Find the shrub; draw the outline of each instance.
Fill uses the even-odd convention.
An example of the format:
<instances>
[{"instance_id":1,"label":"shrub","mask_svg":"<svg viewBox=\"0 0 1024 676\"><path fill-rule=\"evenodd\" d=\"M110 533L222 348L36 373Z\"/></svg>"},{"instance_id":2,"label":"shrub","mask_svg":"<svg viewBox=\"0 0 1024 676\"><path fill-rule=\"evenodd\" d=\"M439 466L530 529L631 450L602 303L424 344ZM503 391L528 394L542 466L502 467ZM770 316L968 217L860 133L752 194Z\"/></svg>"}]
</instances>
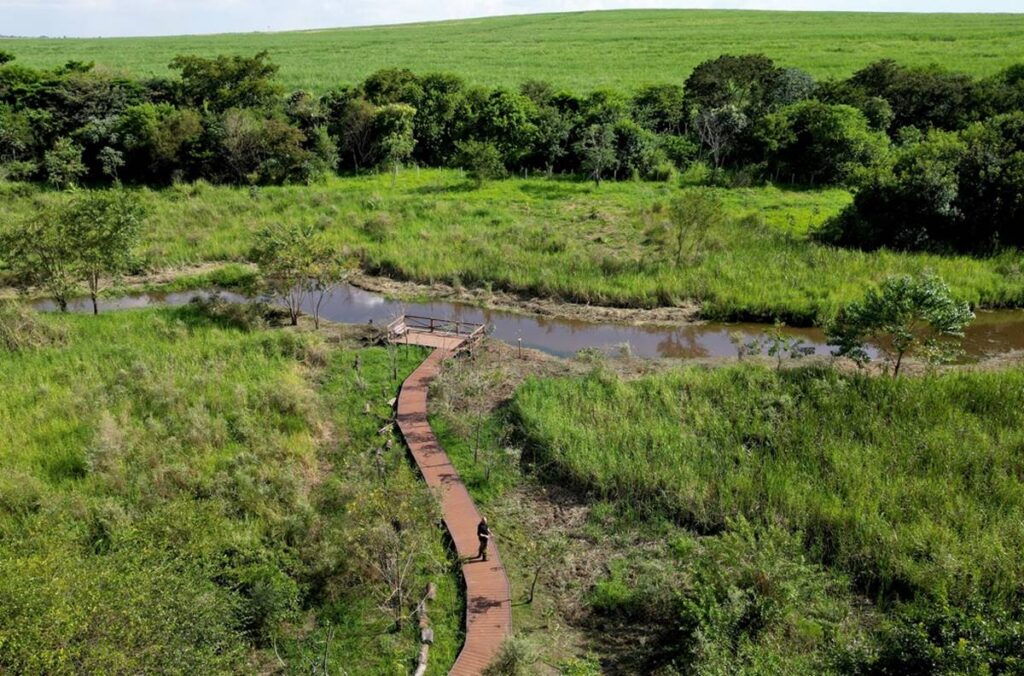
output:
<instances>
[{"instance_id":1,"label":"shrub","mask_svg":"<svg viewBox=\"0 0 1024 676\"><path fill-rule=\"evenodd\" d=\"M62 343L67 335L64 331L38 317L35 312L18 301L0 299L0 350L14 352Z\"/></svg>"}]
</instances>

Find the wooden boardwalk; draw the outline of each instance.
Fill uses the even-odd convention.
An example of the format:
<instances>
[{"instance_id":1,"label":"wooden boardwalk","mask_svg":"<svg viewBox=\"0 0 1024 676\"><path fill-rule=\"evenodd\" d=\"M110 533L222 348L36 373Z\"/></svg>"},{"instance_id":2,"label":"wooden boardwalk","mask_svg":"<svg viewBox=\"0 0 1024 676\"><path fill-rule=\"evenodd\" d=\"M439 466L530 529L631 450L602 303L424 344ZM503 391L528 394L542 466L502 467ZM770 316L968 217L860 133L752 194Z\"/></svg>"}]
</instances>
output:
<instances>
[{"instance_id":1,"label":"wooden boardwalk","mask_svg":"<svg viewBox=\"0 0 1024 676\"><path fill-rule=\"evenodd\" d=\"M465 625L466 629L465 643L450 673L456 675L478 675L493 661L506 637L511 634L511 603L509 582L493 539L489 545L487 562L476 559L478 544L476 530L481 516L460 477L430 428L427 416L427 398L429 385L439 372L442 361L452 355L463 346L465 336L409 331L400 337L400 342L431 347L433 351L402 385L397 405L397 423L426 482L439 499L445 524L453 541L462 566L467 602Z\"/></svg>"}]
</instances>

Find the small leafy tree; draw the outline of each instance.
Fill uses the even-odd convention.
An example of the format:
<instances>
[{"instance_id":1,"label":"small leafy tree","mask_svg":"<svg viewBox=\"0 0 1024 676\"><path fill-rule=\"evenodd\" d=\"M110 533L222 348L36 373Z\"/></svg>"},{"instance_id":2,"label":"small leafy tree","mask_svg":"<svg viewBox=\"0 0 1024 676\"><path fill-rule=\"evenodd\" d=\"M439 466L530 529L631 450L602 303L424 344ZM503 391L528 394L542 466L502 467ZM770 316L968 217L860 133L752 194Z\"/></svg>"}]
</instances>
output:
<instances>
[{"instance_id":1,"label":"small leafy tree","mask_svg":"<svg viewBox=\"0 0 1024 676\"><path fill-rule=\"evenodd\" d=\"M310 227L278 224L266 227L257 234L250 258L259 265L262 282L268 295L280 300L288 310L291 325L296 326L309 290L308 278L315 261L315 233Z\"/></svg>"},{"instance_id":2,"label":"small leafy tree","mask_svg":"<svg viewBox=\"0 0 1024 676\"><path fill-rule=\"evenodd\" d=\"M870 342L878 347L893 366L893 377L898 376L903 358L916 350L925 349L932 360L948 359L956 353L965 328L974 317L967 303L956 299L945 282L930 273L920 277L904 276L889 278L877 288L869 290L862 301L850 304L843 308L828 328L827 334L830 342L837 346L836 355L849 357L861 365L870 359L865 345Z\"/></svg>"},{"instance_id":3,"label":"small leafy tree","mask_svg":"<svg viewBox=\"0 0 1024 676\"><path fill-rule=\"evenodd\" d=\"M700 109L693 114L693 123L702 146L710 155L716 176L736 142L738 138L748 125L748 117L734 105L726 105L721 107L708 109Z\"/></svg>"},{"instance_id":4,"label":"small leafy tree","mask_svg":"<svg viewBox=\"0 0 1024 676\"><path fill-rule=\"evenodd\" d=\"M415 147L413 132L416 109L404 104L390 104L379 107L374 114L374 128L377 135L376 152L379 162L392 173L392 186L397 182L398 173L403 163L410 158Z\"/></svg>"},{"instance_id":5,"label":"small leafy tree","mask_svg":"<svg viewBox=\"0 0 1024 676\"><path fill-rule=\"evenodd\" d=\"M124 157L122 152L109 146L106 146L99 151L98 156L102 169L103 173L116 181L118 178L118 171L124 166L125 162Z\"/></svg>"},{"instance_id":6,"label":"small leafy tree","mask_svg":"<svg viewBox=\"0 0 1024 676\"><path fill-rule=\"evenodd\" d=\"M0 49L0 66L4 65L11 62L16 58L14 54Z\"/></svg>"},{"instance_id":7,"label":"small leafy tree","mask_svg":"<svg viewBox=\"0 0 1024 676\"><path fill-rule=\"evenodd\" d=\"M44 154L44 165L48 179L55 187L62 189L76 186L82 177L87 173L87 169L82 159L83 148L66 137L55 140L53 148Z\"/></svg>"},{"instance_id":8,"label":"small leafy tree","mask_svg":"<svg viewBox=\"0 0 1024 676\"><path fill-rule=\"evenodd\" d=\"M468 174L473 180L477 188L481 187L485 181L504 177L506 170L499 149L492 143L472 140L459 144L458 164L467 170Z\"/></svg>"},{"instance_id":9,"label":"small leafy tree","mask_svg":"<svg viewBox=\"0 0 1024 676\"><path fill-rule=\"evenodd\" d=\"M708 237L708 233L723 223L725 219L724 208L720 200L713 191L705 188L694 188L686 190L672 201L665 216L657 220L647 231L646 243L655 247L678 268L694 254Z\"/></svg>"},{"instance_id":10,"label":"small leafy tree","mask_svg":"<svg viewBox=\"0 0 1024 676\"><path fill-rule=\"evenodd\" d=\"M553 174L556 162L566 154L568 140L573 127L573 119L553 106L544 106L539 111L535 119L534 144L536 154L543 160L548 176Z\"/></svg>"},{"instance_id":11,"label":"small leafy tree","mask_svg":"<svg viewBox=\"0 0 1024 676\"><path fill-rule=\"evenodd\" d=\"M132 252L138 242L144 211L137 197L129 191L119 189L110 191L89 191L76 198L63 215L67 229L76 247L77 268L86 283L92 303L94 314L98 314L98 296L105 280L115 279L128 270L132 259Z\"/></svg>"},{"instance_id":12,"label":"small leafy tree","mask_svg":"<svg viewBox=\"0 0 1024 676\"><path fill-rule=\"evenodd\" d=\"M320 328L320 313L323 302L333 289L348 278L354 266L353 260L325 242L319 232L313 228L296 225L279 225L269 226L258 233L251 257L259 266L264 288L269 295L280 300L288 310L291 325L296 326L304 304L308 298L312 301L314 326Z\"/></svg>"},{"instance_id":13,"label":"small leafy tree","mask_svg":"<svg viewBox=\"0 0 1024 676\"><path fill-rule=\"evenodd\" d=\"M313 246L313 251L310 259L306 282L312 301L314 324L315 328L320 329L321 307L327 296L340 284L347 280L355 267L355 263L351 258L340 255L337 250L321 242L316 242Z\"/></svg>"},{"instance_id":14,"label":"small leafy tree","mask_svg":"<svg viewBox=\"0 0 1024 676\"><path fill-rule=\"evenodd\" d=\"M582 166L589 177L593 179L596 186L599 186L604 174L613 167L616 161L615 137L613 125L607 124L594 124L587 128L577 146L577 150L582 159Z\"/></svg>"},{"instance_id":15,"label":"small leafy tree","mask_svg":"<svg viewBox=\"0 0 1024 676\"><path fill-rule=\"evenodd\" d=\"M78 291L80 282L85 282L92 302L94 314L98 314L98 296L105 282L116 278L128 270L139 234L144 211L136 196L128 191L118 189L110 191L89 191L75 195L71 202L47 206L34 218L13 229L0 243L18 286L25 290L31 287L43 287L54 299L61 311L67 311L68 300Z\"/></svg>"},{"instance_id":16,"label":"small leafy tree","mask_svg":"<svg viewBox=\"0 0 1024 676\"><path fill-rule=\"evenodd\" d=\"M783 325L777 322L771 331L762 339L762 343L768 355L776 359L776 370L781 371L784 356L788 355L791 360L799 360L814 353L814 348L806 345L803 339L793 336L787 336L783 331Z\"/></svg>"},{"instance_id":17,"label":"small leafy tree","mask_svg":"<svg viewBox=\"0 0 1024 676\"><path fill-rule=\"evenodd\" d=\"M56 207L48 206L40 210L35 217L16 226L0 240L0 248L13 275L15 284L23 291L36 287L44 288L57 304L61 312L66 312L69 300L79 288L78 283L81 271L77 243L67 225L67 221Z\"/></svg>"}]
</instances>

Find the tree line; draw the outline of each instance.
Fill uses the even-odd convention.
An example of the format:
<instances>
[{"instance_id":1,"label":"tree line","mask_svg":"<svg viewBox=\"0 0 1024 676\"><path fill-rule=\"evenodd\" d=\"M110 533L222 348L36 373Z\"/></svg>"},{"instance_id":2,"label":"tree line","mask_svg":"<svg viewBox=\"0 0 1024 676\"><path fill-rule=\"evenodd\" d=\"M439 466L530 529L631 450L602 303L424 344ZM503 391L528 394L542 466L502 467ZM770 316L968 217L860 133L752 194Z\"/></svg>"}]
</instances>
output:
<instances>
[{"instance_id":1,"label":"tree line","mask_svg":"<svg viewBox=\"0 0 1024 676\"><path fill-rule=\"evenodd\" d=\"M845 79L818 81L798 68L782 68L763 55L721 56L698 65L681 84L649 85L630 94L602 88L585 94L563 91L544 81L528 80L517 89L471 85L453 74L420 74L404 69L381 69L358 84L336 87L318 96L306 91L285 92L276 80L278 68L263 51L253 56L178 56L170 64L174 77L137 79L74 60L52 71L23 67L9 54L0 54L0 177L48 181L58 187L115 181L152 185L196 179L235 184L274 184L312 181L329 172L385 169L396 174L403 164L464 167L477 183L513 172L568 173L602 179L670 179L676 171L703 165L707 181L740 184L765 181L802 185L847 185L860 189L854 204L821 235L838 244L868 247L981 249L1024 244L1020 215L1024 212L1024 63L982 79L934 68L910 68L889 60L875 62Z\"/></svg>"}]
</instances>

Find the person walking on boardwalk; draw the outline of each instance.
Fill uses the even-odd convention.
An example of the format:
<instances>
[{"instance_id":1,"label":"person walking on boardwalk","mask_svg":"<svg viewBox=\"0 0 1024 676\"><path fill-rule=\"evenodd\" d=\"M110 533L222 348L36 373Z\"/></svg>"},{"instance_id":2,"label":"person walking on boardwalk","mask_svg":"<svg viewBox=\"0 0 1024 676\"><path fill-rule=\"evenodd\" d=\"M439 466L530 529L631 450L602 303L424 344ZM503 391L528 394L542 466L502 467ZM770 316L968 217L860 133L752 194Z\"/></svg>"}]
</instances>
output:
<instances>
[{"instance_id":1,"label":"person walking on boardwalk","mask_svg":"<svg viewBox=\"0 0 1024 676\"><path fill-rule=\"evenodd\" d=\"M489 528L486 517L482 517L477 529L477 533L479 542L479 550L477 558L483 561L487 561L487 547L492 534Z\"/></svg>"}]
</instances>

